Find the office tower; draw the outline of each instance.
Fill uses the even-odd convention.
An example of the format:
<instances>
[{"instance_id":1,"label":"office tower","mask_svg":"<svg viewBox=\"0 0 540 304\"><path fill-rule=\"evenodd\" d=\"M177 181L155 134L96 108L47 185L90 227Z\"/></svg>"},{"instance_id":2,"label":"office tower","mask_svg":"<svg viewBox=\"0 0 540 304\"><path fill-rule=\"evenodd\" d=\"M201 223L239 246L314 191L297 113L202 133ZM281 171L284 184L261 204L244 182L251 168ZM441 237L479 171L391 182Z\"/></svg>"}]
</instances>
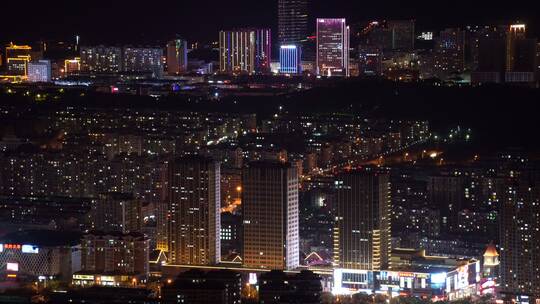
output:
<instances>
[{"instance_id":1,"label":"office tower","mask_svg":"<svg viewBox=\"0 0 540 304\"><path fill-rule=\"evenodd\" d=\"M280 73L285 74L302 74L301 59L301 47L296 45L280 45Z\"/></svg>"},{"instance_id":2,"label":"office tower","mask_svg":"<svg viewBox=\"0 0 540 304\"><path fill-rule=\"evenodd\" d=\"M167 212L168 226L168 256L171 264L207 265L217 264L220 260L220 164L210 159L199 156L188 156L170 161L168 167L168 182L167 186L168 204Z\"/></svg>"},{"instance_id":3,"label":"office tower","mask_svg":"<svg viewBox=\"0 0 540 304\"><path fill-rule=\"evenodd\" d=\"M100 194L94 205L93 204L91 214L92 228L95 230L107 232L116 232L127 233L140 231L142 225L141 206L141 202L134 198L133 194L119 193L106 193L104 194Z\"/></svg>"},{"instance_id":4,"label":"office tower","mask_svg":"<svg viewBox=\"0 0 540 304\"><path fill-rule=\"evenodd\" d=\"M278 0L278 27L279 45L300 45L301 42L305 40L308 34L308 0Z\"/></svg>"},{"instance_id":5,"label":"office tower","mask_svg":"<svg viewBox=\"0 0 540 304\"><path fill-rule=\"evenodd\" d=\"M534 298L540 299L540 174L536 171L529 172L514 172L514 177L510 179L506 189L502 194L503 198L500 207L500 280L501 291L510 297L521 296L527 296L531 298L530 303L534 303Z\"/></svg>"},{"instance_id":6,"label":"office tower","mask_svg":"<svg viewBox=\"0 0 540 304\"><path fill-rule=\"evenodd\" d=\"M262 74L270 72L271 54L271 29L240 29L229 31L221 31L219 40L220 50L220 72L224 73L239 74L245 73L250 74Z\"/></svg>"},{"instance_id":7,"label":"office tower","mask_svg":"<svg viewBox=\"0 0 540 304\"><path fill-rule=\"evenodd\" d=\"M365 76L382 76L382 68L383 56L382 49L377 46L370 46L364 45L366 46L361 45L359 48L359 74Z\"/></svg>"},{"instance_id":8,"label":"office tower","mask_svg":"<svg viewBox=\"0 0 540 304\"><path fill-rule=\"evenodd\" d=\"M334 234L334 261L339 267L348 269L377 270L386 269L389 263L391 248L391 208L389 175L385 173L372 171L370 168L365 171L356 171L341 173L336 179L337 201L337 213Z\"/></svg>"},{"instance_id":9,"label":"office tower","mask_svg":"<svg viewBox=\"0 0 540 304\"><path fill-rule=\"evenodd\" d=\"M317 70L317 74L321 76L349 76L349 28L346 24L346 19L317 19L317 57L316 62Z\"/></svg>"},{"instance_id":10,"label":"office tower","mask_svg":"<svg viewBox=\"0 0 540 304\"><path fill-rule=\"evenodd\" d=\"M37 62L32 62L28 63L27 73L28 81L31 82L50 82L52 77L51 64L50 60L40 60Z\"/></svg>"},{"instance_id":11,"label":"office tower","mask_svg":"<svg viewBox=\"0 0 540 304\"><path fill-rule=\"evenodd\" d=\"M455 28L449 28L440 32L439 37L436 38L434 53L434 67L436 75L441 79L445 79L449 77L454 73L460 73L464 71L465 65L464 33L461 29Z\"/></svg>"},{"instance_id":12,"label":"office tower","mask_svg":"<svg viewBox=\"0 0 540 304\"><path fill-rule=\"evenodd\" d=\"M188 68L188 56L187 58L188 50L187 41L182 39L174 39L176 40L169 41L167 45L167 66L169 75L176 75L186 73Z\"/></svg>"},{"instance_id":13,"label":"office tower","mask_svg":"<svg viewBox=\"0 0 540 304\"><path fill-rule=\"evenodd\" d=\"M526 25L522 24L510 25L507 35L506 44L506 67L505 82L513 82L530 83L535 81L535 71L536 51L537 39L528 39L526 36Z\"/></svg>"},{"instance_id":14,"label":"office tower","mask_svg":"<svg viewBox=\"0 0 540 304\"><path fill-rule=\"evenodd\" d=\"M123 71L122 49L119 47L111 47L100 45L102 46L86 47L81 47L80 55L81 61L81 66L83 71L93 73L117 73Z\"/></svg>"},{"instance_id":15,"label":"office tower","mask_svg":"<svg viewBox=\"0 0 540 304\"><path fill-rule=\"evenodd\" d=\"M7 75L12 76L27 76L27 71L28 64L32 59L31 53L33 48L27 45L15 45L11 43L10 45L6 47L6 57Z\"/></svg>"},{"instance_id":16,"label":"office tower","mask_svg":"<svg viewBox=\"0 0 540 304\"><path fill-rule=\"evenodd\" d=\"M397 50L409 51L414 49L414 45L416 37L415 32L415 20L393 20L387 22L387 26L392 32L392 49Z\"/></svg>"},{"instance_id":17,"label":"office tower","mask_svg":"<svg viewBox=\"0 0 540 304\"><path fill-rule=\"evenodd\" d=\"M158 78L162 77L163 73L163 65L162 61L163 51L161 48L155 48L125 47L123 51L123 71L127 72L138 73L151 73L153 78Z\"/></svg>"},{"instance_id":18,"label":"office tower","mask_svg":"<svg viewBox=\"0 0 540 304\"><path fill-rule=\"evenodd\" d=\"M299 264L299 235L298 176L296 168L287 163L267 161L260 161L251 163L243 169L242 183L243 181L242 208L244 229L243 234L243 250L242 254L244 266L256 268L277 269L295 269Z\"/></svg>"},{"instance_id":19,"label":"office tower","mask_svg":"<svg viewBox=\"0 0 540 304\"><path fill-rule=\"evenodd\" d=\"M84 235L81 241L81 268L83 273L96 274L119 275L132 275L136 274L144 276L147 276L149 271L149 240L143 234L137 233L124 234L120 233L113 233L91 232Z\"/></svg>"}]
</instances>

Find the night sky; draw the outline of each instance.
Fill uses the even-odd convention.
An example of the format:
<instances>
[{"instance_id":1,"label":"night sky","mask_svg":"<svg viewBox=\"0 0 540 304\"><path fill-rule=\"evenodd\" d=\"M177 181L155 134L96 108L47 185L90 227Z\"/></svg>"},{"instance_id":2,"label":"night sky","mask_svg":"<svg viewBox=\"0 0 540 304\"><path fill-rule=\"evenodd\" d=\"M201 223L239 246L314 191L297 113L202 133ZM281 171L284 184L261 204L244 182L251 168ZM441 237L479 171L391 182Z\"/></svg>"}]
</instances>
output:
<instances>
[{"instance_id":1,"label":"night sky","mask_svg":"<svg viewBox=\"0 0 540 304\"><path fill-rule=\"evenodd\" d=\"M247 26L270 26L275 29L277 22L277 0L156 0L152 1L100 0L87 1L75 0L47 0L22 6L16 1L8 1L3 6L1 15L3 27L0 31L0 42L14 41L19 43L41 39L67 39L73 37L76 33L81 35L82 44L101 43L121 43L146 44L161 43L178 33L192 41L209 42L217 39L217 33L220 29ZM382 18L417 18L418 30L432 30L446 26L457 26L467 24L495 24L518 20L528 23L533 33L539 33L540 22L532 0L515 1L516 7L503 6L499 1L478 0L430 1L372 0L314 0L311 4L310 17L347 17L350 23L361 22Z\"/></svg>"}]
</instances>

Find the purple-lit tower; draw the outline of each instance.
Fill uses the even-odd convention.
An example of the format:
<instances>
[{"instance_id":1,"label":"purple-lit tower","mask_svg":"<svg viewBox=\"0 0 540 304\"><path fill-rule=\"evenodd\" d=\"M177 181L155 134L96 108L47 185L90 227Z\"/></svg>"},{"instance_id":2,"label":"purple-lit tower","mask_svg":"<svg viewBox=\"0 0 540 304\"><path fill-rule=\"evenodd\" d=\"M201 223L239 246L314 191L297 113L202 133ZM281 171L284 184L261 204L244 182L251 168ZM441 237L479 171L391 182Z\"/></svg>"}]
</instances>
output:
<instances>
[{"instance_id":1,"label":"purple-lit tower","mask_svg":"<svg viewBox=\"0 0 540 304\"><path fill-rule=\"evenodd\" d=\"M239 74L245 73L250 74L261 74L270 73L271 51L271 29L238 29L240 30L221 31L219 40L220 46L220 73Z\"/></svg>"},{"instance_id":2,"label":"purple-lit tower","mask_svg":"<svg viewBox=\"0 0 540 304\"><path fill-rule=\"evenodd\" d=\"M346 24L346 20L342 18L336 19L319 18L317 22L317 74L321 76L349 76L349 54L350 32L349 28Z\"/></svg>"}]
</instances>

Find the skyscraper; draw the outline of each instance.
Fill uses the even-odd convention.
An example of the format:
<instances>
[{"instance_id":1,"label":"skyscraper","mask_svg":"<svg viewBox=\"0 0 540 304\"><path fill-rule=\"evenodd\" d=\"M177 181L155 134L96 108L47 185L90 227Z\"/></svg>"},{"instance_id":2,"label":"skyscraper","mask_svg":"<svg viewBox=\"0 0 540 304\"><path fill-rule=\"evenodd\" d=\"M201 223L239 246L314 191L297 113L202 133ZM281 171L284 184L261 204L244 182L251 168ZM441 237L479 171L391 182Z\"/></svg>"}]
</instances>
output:
<instances>
[{"instance_id":1,"label":"skyscraper","mask_svg":"<svg viewBox=\"0 0 540 304\"><path fill-rule=\"evenodd\" d=\"M540 299L540 173L534 172L514 172L514 177L509 180L506 190L502 193L503 197L500 208L500 283L502 292L511 297L520 296L527 296ZM531 298L530 303L535 303Z\"/></svg>"},{"instance_id":2,"label":"skyscraper","mask_svg":"<svg viewBox=\"0 0 540 304\"><path fill-rule=\"evenodd\" d=\"M242 200L244 233L243 238L243 250L242 254L244 265L248 267L272 269L295 269L299 264L299 235L298 172L291 164L267 161L252 162L244 169L242 178L243 186Z\"/></svg>"},{"instance_id":3,"label":"skyscraper","mask_svg":"<svg viewBox=\"0 0 540 304\"><path fill-rule=\"evenodd\" d=\"M190 156L172 160L169 164L167 189L168 201L167 215L168 223L168 233L167 238L168 242L169 260L171 264L208 265L218 263L220 258L220 164L210 159L198 156Z\"/></svg>"},{"instance_id":4,"label":"skyscraper","mask_svg":"<svg viewBox=\"0 0 540 304\"><path fill-rule=\"evenodd\" d=\"M345 19L317 19L317 74L323 76L349 76L349 52L350 32Z\"/></svg>"},{"instance_id":5,"label":"skyscraper","mask_svg":"<svg viewBox=\"0 0 540 304\"><path fill-rule=\"evenodd\" d=\"M188 61L187 54L187 41L182 39L174 39L176 40L169 41L167 45L167 60L168 74L172 75L181 74L187 72Z\"/></svg>"},{"instance_id":6,"label":"skyscraper","mask_svg":"<svg viewBox=\"0 0 540 304\"><path fill-rule=\"evenodd\" d=\"M308 0L278 0L278 28L279 42L280 46L287 45L300 45L301 42L306 39L308 30Z\"/></svg>"},{"instance_id":7,"label":"skyscraper","mask_svg":"<svg viewBox=\"0 0 540 304\"><path fill-rule=\"evenodd\" d=\"M377 270L385 269L389 263L391 247L391 210L389 174L367 170L361 171L346 172L339 175L336 181L337 195L337 219L334 232L334 261L339 267L348 269Z\"/></svg>"},{"instance_id":8,"label":"skyscraper","mask_svg":"<svg viewBox=\"0 0 540 304\"><path fill-rule=\"evenodd\" d=\"M220 72L224 73L237 74L247 73L248 74L262 74L270 72L271 54L271 29L240 29L229 31L221 31L219 40L220 50Z\"/></svg>"}]
</instances>

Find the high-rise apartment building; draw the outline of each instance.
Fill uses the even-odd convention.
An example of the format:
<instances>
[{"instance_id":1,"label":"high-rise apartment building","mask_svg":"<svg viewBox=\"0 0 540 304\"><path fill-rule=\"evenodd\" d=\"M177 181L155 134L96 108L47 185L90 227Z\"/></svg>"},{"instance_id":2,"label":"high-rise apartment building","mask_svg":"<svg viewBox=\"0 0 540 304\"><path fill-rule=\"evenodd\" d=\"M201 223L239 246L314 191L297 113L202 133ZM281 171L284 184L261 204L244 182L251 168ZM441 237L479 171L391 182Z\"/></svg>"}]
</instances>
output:
<instances>
[{"instance_id":1,"label":"high-rise apartment building","mask_svg":"<svg viewBox=\"0 0 540 304\"><path fill-rule=\"evenodd\" d=\"M367 270L379 270L388 268L391 251L391 207L389 174L381 172L376 172L366 169L366 171L358 171L346 172L339 175L336 180L337 196L337 213L334 234L334 261L340 268Z\"/></svg>"},{"instance_id":2,"label":"high-rise apartment building","mask_svg":"<svg viewBox=\"0 0 540 304\"><path fill-rule=\"evenodd\" d=\"M121 234L123 233L110 233L92 232L84 235L81 241L81 267L83 272L94 274L123 275L133 275L135 274L144 276L148 275L149 269L149 240L143 234L139 233Z\"/></svg>"},{"instance_id":3,"label":"high-rise apartment building","mask_svg":"<svg viewBox=\"0 0 540 304\"><path fill-rule=\"evenodd\" d=\"M243 226L243 250L242 254L244 266L256 268L277 269L295 269L299 264L299 238L298 171L291 164L271 161L257 161L249 164L243 171L242 181L243 185L242 200Z\"/></svg>"},{"instance_id":4,"label":"high-rise apartment building","mask_svg":"<svg viewBox=\"0 0 540 304\"><path fill-rule=\"evenodd\" d=\"M100 45L102 46L85 47L81 47L80 55L81 61L81 67L83 71L93 73L117 73L123 71L123 63L122 54L123 56L122 48L118 47L111 47Z\"/></svg>"},{"instance_id":5,"label":"high-rise apartment building","mask_svg":"<svg viewBox=\"0 0 540 304\"><path fill-rule=\"evenodd\" d=\"M308 34L308 0L278 0L278 33L280 46L285 45L300 45L301 42L305 40Z\"/></svg>"},{"instance_id":6,"label":"high-rise apartment building","mask_svg":"<svg viewBox=\"0 0 540 304\"><path fill-rule=\"evenodd\" d=\"M171 160L168 165L167 192L167 225L168 256L171 264L208 265L215 264L220 261L220 170L220 163L200 156L190 156Z\"/></svg>"},{"instance_id":7,"label":"high-rise apartment building","mask_svg":"<svg viewBox=\"0 0 540 304\"><path fill-rule=\"evenodd\" d=\"M271 54L271 29L238 29L240 30L221 31L219 39L220 53L220 72L232 74L262 74L270 72Z\"/></svg>"},{"instance_id":8,"label":"high-rise apartment building","mask_svg":"<svg viewBox=\"0 0 540 304\"><path fill-rule=\"evenodd\" d=\"M510 297L523 296L540 299L540 174L535 171L528 172L513 172L514 177L509 179L506 189L502 194L503 198L500 207L500 280L501 291ZM535 303L531 299L528 303Z\"/></svg>"},{"instance_id":9,"label":"high-rise apartment building","mask_svg":"<svg viewBox=\"0 0 540 304\"><path fill-rule=\"evenodd\" d=\"M160 78L163 74L163 65L162 61L163 51L161 48L133 47L125 47L123 50L123 71L127 72L140 73L151 73L153 78Z\"/></svg>"},{"instance_id":10,"label":"high-rise apartment building","mask_svg":"<svg viewBox=\"0 0 540 304\"><path fill-rule=\"evenodd\" d=\"M317 19L317 59L316 57L317 74L321 76L349 76L349 53L350 31L345 19L326 19Z\"/></svg>"},{"instance_id":11,"label":"high-rise apartment building","mask_svg":"<svg viewBox=\"0 0 540 304\"><path fill-rule=\"evenodd\" d=\"M187 41L182 39L176 39L168 42L167 47L167 69L169 75L176 75L188 72L187 71L188 65L188 59L187 54L188 52Z\"/></svg>"},{"instance_id":12,"label":"high-rise apartment building","mask_svg":"<svg viewBox=\"0 0 540 304\"><path fill-rule=\"evenodd\" d=\"M140 231L142 224L141 202L134 198L133 194L121 193L105 193L100 195L92 207L91 215L92 227L95 230L106 232L116 232L127 233Z\"/></svg>"}]
</instances>

